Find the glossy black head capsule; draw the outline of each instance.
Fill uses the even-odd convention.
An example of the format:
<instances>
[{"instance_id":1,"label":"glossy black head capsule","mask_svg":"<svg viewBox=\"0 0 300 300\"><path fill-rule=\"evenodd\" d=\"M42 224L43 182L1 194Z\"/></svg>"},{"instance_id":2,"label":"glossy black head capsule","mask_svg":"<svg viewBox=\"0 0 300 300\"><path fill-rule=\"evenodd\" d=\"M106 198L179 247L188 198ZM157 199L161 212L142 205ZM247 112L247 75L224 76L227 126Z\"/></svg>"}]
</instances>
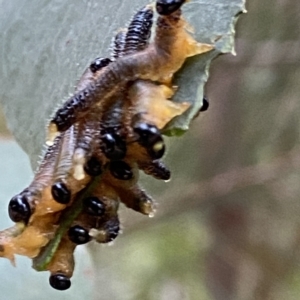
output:
<instances>
[{"instance_id":1,"label":"glossy black head capsule","mask_svg":"<svg viewBox=\"0 0 300 300\"><path fill-rule=\"evenodd\" d=\"M158 14L163 15L169 15L178 10L183 4L187 0L157 0L156 3L156 10Z\"/></svg>"},{"instance_id":2,"label":"glossy black head capsule","mask_svg":"<svg viewBox=\"0 0 300 300\"><path fill-rule=\"evenodd\" d=\"M121 137L116 134L108 133L107 133L102 136L101 141L100 149L108 159L115 160L119 160L123 159L126 155L127 148L126 143Z\"/></svg>"},{"instance_id":3,"label":"glossy black head capsule","mask_svg":"<svg viewBox=\"0 0 300 300\"><path fill-rule=\"evenodd\" d=\"M137 134L138 138L138 143L144 147L145 147L148 153L151 157L153 159L160 159L163 155L165 151L165 145L162 137L160 133L160 132L156 126L145 123L138 123L134 128L134 132Z\"/></svg>"},{"instance_id":4,"label":"glossy black head capsule","mask_svg":"<svg viewBox=\"0 0 300 300\"><path fill-rule=\"evenodd\" d=\"M206 111L209 107L209 102L207 97L205 96L204 95L202 103L202 107L200 108L200 112L202 112Z\"/></svg>"},{"instance_id":5,"label":"glossy black head capsule","mask_svg":"<svg viewBox=\"0 0 300 300\"><path fill-rule=\"evenodd\" d=\"M80 91L70 98L63 106L63 107L57 110L54 117L51 122L51 123L56 125L57 126L57 130L62 131L64 131L68 129L75 122L76 118L76 112L85 108L86 98L90 97L90 92L88 88L85 89Z\"/></svg>"},{"instance_id":6,"label":"glossy black head capsule","mask_svg":"<svg viewBox=\"0 0 300 300\"><path fill-rule=\"evenodd\" d=\"M111 161L109 167L111 174L116 178L122 180L129 180L133 178L133 173L131 168L126 162L122 161Z\"/></svg>"},{"instance_id":7,"label":"glossy black head capsule","mask_svg":"<svg viewBox=\"0 0 300 300\"><path fill-rule=\"evenodd\" d=\"M19 194L19 195L14 196L10 201L8 207L8 211L10 219L15 222L19 222L23 221L23 222L27 223L31 215L31 209L27 199L26 195Z\"/></svg>"},{"instance_id":8,"label":"glossy black head capsule","mask_svg":"<svg viewBox=\"0 0 300 300\"><path fill-rule=\"evenodd\" d=\"M88 214L94 216L100 217L104 215L105 211L105 206L103 202L98 198L94 196L92 196L84 199L83 203L84 205L84 211Z\"/></svg>"},{"instance_id":9,"label":"glossy black head capsule","mask_svg":"<svg viewBox=\"0 0 300 300\"><path fill-rule=\"evenodd\" d=\"M57 182L52 185L51 190L52 195L53 199L59 203L63 204L67 204L70 202L71 198L71 193L70 191L64 183L60 182Z\"/></svg>"},{"instance_id":10,"label":"glossy black head capsule","mask_svg":"<svg viewBox=\"0 0 300 300\"><path fill-rule=\"evenodd\" d=\"M96 72L104 67L106 67L110 62L111 64L111 60L108 58L103 58L99 57L95 59L90 65L90 69L92 73L96 73Z\"/></svg>"},{"instance_id":11,"label":"glossy black head capsule","mask_svg":"<svg viewBox=\"0 0 300 300\"><path fill-rule=\"evenodd\" d=\"M65 131L73 125L81 114L85 114L89 109L89 100L93 92L94 94L95 84L89 84L88 86L76 93L70 98L65 102L61 108L57 110L49 125L48 131L55 131L57 130L61 132Z\"/></svg>"},{"instance_id":12,"label":"glossy black head capsule","mask_svg":"<svg viewBox=\"0 0 300 300\"><path fill-rule=\"evenodd\" d=\"M96 157L92 156L86 163L84 167L85 172L89 175L92 176L97 176L101 174L102 172L102 164Z\"/></svg>"},{"instance_id":13,"label":"glossy black head capsule","mask_svg":"<svg viewBox=\"0 0 300 300\"><path fill-rule=\"evenodd\" d=\"M88 243L91 239L87 230L81 226L77 225L74 226L69 228L68 232L68 236L70 240L74 243L79 245L82 244Z\"/></svg>"},{"instance_id":14,"label":"glossy black head capsule","mask_svg":"<svg viewBox=\"0 0 300 300\"><path fill-rule=\"evenodd\" d=\"M55 273L57 274L51 274L51 276L49 278L49 283L51 287L57 290L62 290L60 291L66 290L70 288L71 284L70 278L68 278L65 274L59 273Z\"/></svg>"}]
</instances>

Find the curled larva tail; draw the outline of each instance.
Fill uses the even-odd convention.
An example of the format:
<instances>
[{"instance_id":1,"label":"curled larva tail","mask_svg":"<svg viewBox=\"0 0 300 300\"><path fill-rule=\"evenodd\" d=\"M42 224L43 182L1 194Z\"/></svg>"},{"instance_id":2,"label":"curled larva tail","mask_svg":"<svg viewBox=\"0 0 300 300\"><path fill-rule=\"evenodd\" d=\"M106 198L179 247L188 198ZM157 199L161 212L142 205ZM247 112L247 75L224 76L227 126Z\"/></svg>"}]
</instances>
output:
<instances>
[{"instance_id":1,"label":"curled larva tail","mask_svg":"<svg viewBox=\"0 0 300 300\"><path fill-rule=\"evenodd\" d=\"M124 50L124 54L121 56L134 53L141 50L145 49L149 41L151 34L151 30L153 23L153 5L147 5L142 9L137 12L133 17L128 27L125 38L124 43L125 43Z\"/></svg>"},{"instance_id":2,"label":"curled larva tail","mask_svg":"<svg viewBox=\"0 0 300 300\"><path fill-rule=\"evenodd\" d=\"M146 215L153 215L155 212L155 205L153 200L152 197L147 194L146 191L136 184L129 189L124 189L120 186L116 188L119 194L121 201L122 202L129 208Z\"/></svg>"}]
</instances>

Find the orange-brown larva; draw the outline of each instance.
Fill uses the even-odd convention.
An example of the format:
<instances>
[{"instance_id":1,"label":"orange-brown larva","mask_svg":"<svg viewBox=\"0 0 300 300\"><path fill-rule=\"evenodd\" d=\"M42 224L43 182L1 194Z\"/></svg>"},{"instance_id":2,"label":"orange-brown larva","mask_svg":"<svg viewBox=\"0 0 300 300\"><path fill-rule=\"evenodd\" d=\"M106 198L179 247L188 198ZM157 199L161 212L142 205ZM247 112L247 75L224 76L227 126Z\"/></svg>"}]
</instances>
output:
<instances>
[{"instance_id":1,"label":"orange-brown larva","mask_svg":"<svg viewBox=\"0 0 300 300\"><path fill-rule=\"evenodd\" d=\"M111 186L102 181L95 189L91 195L91 196L83 200L85 204L84 208L81 213L74 222L68 233L69 238L76 244L80 244L88 242L95 237L97 242L106 243L111 241L117 236L119 229L119 224L118 211L120 199L116 190ZM98 210L95 213L95 209L90 207L91 203L91 199L95 206L95 202L101 205L100 215Z\"/></svg>"},{"instance_id":2,"label":"orange-brown larva","mask_svg":"<svg viewBox=\"0 0 300 300\"><path fill-rule=\"evenodd\" d=\"M154 200L138 185L139 169L158 179L166 180L170 179L170 171L160 160L165 151L165 146L160 130L175 116L181 114L190 106L186 103L176 104L169 100L177 89L171 85L172 74L180 68L186 57L212 49L212 45L198 45L184 30L185 25L181 15L180 6L186 1L180 0L159 0L157 4L157 10L160 14L157 23L156 35L153 43L148 45L153 15L153 6L148 5L135 14L128 28L120 31L114 41L114 47L111 59L107 58L97 58L89 66L77 84L76 93L57 113L50 127L51 143L58 130L62 132L48 150L32 183L10 204L10 214L13 221L18 222L14 228L0 233L0 255L13 260L13 254L19 254L40 259L44 252L40 252L41 248L46 249L54 241L58 247L53 249L51 258L43 268L50 270L49 284L56 289L63 290L70 287L74 266L73 252L76 246L88 242L93 239L100 243L107 243L116 238L120 229L118 210L121 202L130 208L145 215L152 216L155 211Z\"/></svg>"},{"instance_id":3,"label":"orange-brown larva","mask_svg":"<svg viewBox=\"0 0 300 300\"><path fill-rule=\"evenodd\" d=\"M57 162L57 158L60 148L61 137L59 135L56 139L53 145L49 147L45 153L44 157L40 164L30 185L24 190L20 193L15 196L10 200L9 207L9 213L10 217L14 222L18 222L22 221L26 223L28 222L31 216L32 212L39 209L36 208L43 198L46 203L45 198L48 198L49 190L49 185L51 185L55 167Z\"/></svg>"},{"instance_id":4,"label":"orange-brown larva","mask_svg":"<svg viewBox=\"0 0 300 300\"><path fill-rule=\"evenodd\" d=\"M70 278L72 277L74 269L75 262L74 261L74 255L73 253L77 245L73 243L66 237L64 237L61 242L52 261L50 263L47 268L51 274L49 278L49 282L52 287L58 290L65 290L71 287L71 283Z\"/></svg>"},{"instance_id":5,"label":"orange-brown larva","mask_svg":"<svg viewBox=\"0 0 300 300\"><path fill-rule=\"evenodd\" d=\"M77 179L83 179L85 176L83 168L91 149L91 139L97 140L98 135L98 142L101 143L100 149L108 159L122 159L126 153L125 141L115 132L111 132L111 128L116 124L120 125L122 113L118 114L118 110L122 109L120 101L123 95L123 90L114 97L116 103L115 107L109 108L110 112L107 109L105 115L101 116L101 112L98 112L98 119L101 119L101 125L97 123L97 120L91 120L95 114L88 116L79 123L79 134L76 149L73 157L74 169L74 177ZM132 19L127 30L120 31L116 36L113 44L112 55L114 59L142 49L146 46L150 37L153 14L153 7L148 5L136 13ZM91 64L78 83L77 90L96 80L103 70L111 61L109 58L96 58ZM99 137L100 126L103 134L100 142ZM110 132L103 133L105 130Z\"/></svg>"},{"instance_id":6,"label":"orange-brown larva","mask_svg":"<svg viewBox=\"0 0 300 300\"><path fill-rule=\"evenodd\" d=\"M112 95L120 88L124 87L126 83L139 79L151 80L163 83L170 83L172 76L182 65L187 57L206 52L214 48L212 45L198 43L185 31L185 23L181 16L181 8L168 15L160 15L157 21L156 35L154 41L145 50L129 55L120 58L108 65L103 72L96 80L94 84L90 84L84 89L74 95L57 111L48 128L48 144L52 142L58 131L65 131L75 122L84 116L93 107L99 104L109 100ZM179 6L180 8L184 1Z\"/></svg>"}]
</instances>

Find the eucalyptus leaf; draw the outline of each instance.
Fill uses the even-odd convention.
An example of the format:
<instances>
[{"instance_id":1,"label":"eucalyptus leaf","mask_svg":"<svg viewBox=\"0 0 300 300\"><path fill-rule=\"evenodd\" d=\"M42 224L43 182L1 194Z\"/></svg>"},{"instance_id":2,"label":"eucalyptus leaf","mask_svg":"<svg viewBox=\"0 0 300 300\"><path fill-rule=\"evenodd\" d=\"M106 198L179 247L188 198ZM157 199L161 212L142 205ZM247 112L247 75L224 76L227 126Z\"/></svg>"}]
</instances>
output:
<instances>
[{"instance_id":1,"label":"eucalyptus leaf","mask_svg":"<svg viewBox=\"0 0 300 300\"><path fill-rule=\"evenodd\" d=\"M117 30L126 24L135 11L149 2L141 0L122 1L116 0L105 1L85 0L67 0L63 1L53 0L22 0L8 1L0 0L0 38L1 42L0 53L0 100L3 106L9 128L20 145L30 157L33 169L35 168L45 140L45 128L56 107L72 93L77 80L90 62L97 56L108 56L111 39ZM172 134L187 130L191 120L202 104L203 86L208 77L208 68L211 60L221 53L234 52L234 25L239 14L244 11L245 0L197 0L185 4L183 10L184 16L194 29L194 33L198 41L208 43L215 43L216 49L207 54L187 60L185 66L176 76L175 83L179 88L173 101L187 101L192 103L192 108L169 125L167 133Z\"/></svg>"}]
</instances>

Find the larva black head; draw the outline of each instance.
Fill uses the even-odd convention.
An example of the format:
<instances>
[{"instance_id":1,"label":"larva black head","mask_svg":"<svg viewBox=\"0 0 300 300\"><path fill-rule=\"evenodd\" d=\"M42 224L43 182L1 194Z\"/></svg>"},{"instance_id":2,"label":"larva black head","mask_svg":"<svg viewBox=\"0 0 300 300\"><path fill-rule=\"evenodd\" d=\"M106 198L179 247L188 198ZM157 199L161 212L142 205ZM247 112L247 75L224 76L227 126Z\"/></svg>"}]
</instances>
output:
<instances>
[{"instance_id":1,"label":"larva black head","mask_svg":"<svg viewBox=\"0 0 300 300\"><path fill-rule=\"evenodd\" d=\"M92 196L90 197L85 198L83 203L84 205L84 210L87 214L99 217L103 216L105 212L105 205L99 198Z\"/></svg>"},{"instance_id":2,"label":"larva black head","mask_svg":"<svg viewBox=\"0 0 300 300\"><path fill-rule=\"evenodd\" d=\"M111 161L109 166L111 174L116 178L122 180L129 180L133 178L133 173L131 168L126 162L122 161Z\"/></svg>"},{"instance_id":3,"label":"larva black head","mask_svg":"<svg viewBox=\"0 0 300 300\"><path fill-rule=\"evenodd\" d=\"M70 191L64 183L60 182L57 182L52 185L51 190L52 195L53 199L59 203L63 204L67 204L70 202L71 198L71 193Z\"/></svg>"},{"instance_id":4,"label":"larva black head","mask_svg":"<svg viewBox=\"0 0 300 300\"><path fill-rule=\"evenodd\" d=\"M57 127L58 131L63 132L61 131L66 131L75 121L75 117L74 113L80 106L81 108L81 101L84 97L85 96L81 93L77 94L79 95L75 95L66 102L63 107L57 110L54 117L51 121L51 123L54 123Z\"/></svg>"},{"instance_id":5,"label":"larva black head","mask_svg":"<svg viewBox=\"0 0 300 300\"><path fill-rule=\"evenodd\" d=\"M102 136L100 148L107 158L113 160L120 160L124 158L126 154L127 149L125 141L119 136L116 134L107 133Z\"/></svg>"},{"instance_id":6,"label":"larva black head","mask_svg":"<svg viewBox=\"0 0 300 300\"><path fill-rule=\"evenodd\" d=\"M51 276L49 278L49 282L51 287L57 290L66 290L70 288L71 284L70 278L68 278L65 274L59 273L55 273L57 274L51 274Z\"/></svg>"},{"instance_id":7,"label":"larva black head","mask_svg":"<svg viewBox=\"0 0 300 300\"><path fill-rule=\"evenodd\" d=\"M111 64L111 60L108 58L103 58L99 57L95 59L90 65L90 69L92 73L96 73L96 72L104 67L106 67L110 62Z\"/></svg>"},{"instance_id":8,"label":"larva black head","mask_svg":"<svg viewBox=\"0 0 300 300\"><path fill-rule=\"evenodd\" d=\"M92 176L97 176L101 174L102 172L102 164L96 157L92 156L86 163L84 167L85 172L89 175Z\"/></svg>"},{"instance_id":9,"label":"larva black head","mask_svg":"<svg viewBox=\"0 0 300 300\"><path fill-rule=\"evenodd\" d=\"M69 228L71 229L68 230L68 236L70 240L74 243L78 245L88 243L91 239L87 230L81 226L77 225L74 226Z\"/></svg>"},{"instance_id":10,"label":"larva black head","mask_svg":"<svg viewBox=\"0 0 300 300\"><path fill-rule=\"evenodd\" d=\"M51 121L51 123L49 127L55 124L57 128L57 130L61 132L67 130L73 123L73 117L68 110L68 113L65 108L60 108L56 113L54 117ZM73 112L70 109L71 113Z\"/></svg>"},{"instance_id":11,"label":"larva black head","mask_svg":"<svg viewBox=\"0 0 300 300\"><path fill-rule=\"evenodd\" d=\"M152 159L158 159L162 157L165 151L165 145L162 137L157 127L153 125L145 123L139 123L134 127L134 131L137 135L138 136L138 140L137 140L139 144L146 148L148 153Z\"/></svg>"},{"instance_id":12,"label":"larva black head","mask_svg":"<svg viewBox=\"0 0 300 300\"><path fill-rule=\"evenodd\" d=\"M178 10L186 1L187 0L157 0L156 3L156 10L158 14L163 15L169 15Z\"/></svg>"},{"instance_id":13,"label":"larva black head","mask_svg":"<svg viewBox=\"0 0 300 300\"><path fill-rule=\"evenodd\" d=\"M202 107L200 108L200 112L206 111L209 107L209 102L207 97L205 95L203 98Z\"/></svg>"},{"instance_id":14,"label":"larva black head","mask_svg":"<svg viewBox=\"0 0 300 300\"><path fill-rule=\"evenodd\" d=\"M27 223L31 215L31 209L27 199L26 194L24 195L20 194L15 196L10 200L8 207L8 211L10 219L15 222L22 222L20 221Z\"/></svg>"}]
</instances>

